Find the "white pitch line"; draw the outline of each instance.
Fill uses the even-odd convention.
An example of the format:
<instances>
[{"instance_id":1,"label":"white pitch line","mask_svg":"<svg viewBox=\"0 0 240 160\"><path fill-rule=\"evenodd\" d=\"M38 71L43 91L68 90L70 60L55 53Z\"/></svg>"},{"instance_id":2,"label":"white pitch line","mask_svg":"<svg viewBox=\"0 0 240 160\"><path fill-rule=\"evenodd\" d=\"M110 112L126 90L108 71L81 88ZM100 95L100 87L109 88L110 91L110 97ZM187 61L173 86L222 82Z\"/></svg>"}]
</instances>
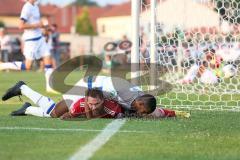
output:
<instances>
[{"instance_id":1,"label":"white pitch line","mask_svg":"<svg viewBox=\"0 0 240 160\"><path fill-rule=\"evenodd\" d=\"M40 131L70 131L77 132L81 131L86 132L99 132L102 130L88 129L78 129L62 128L40 128L24 127L0 127L0 130L25 130Z\"/></svg>"},{"instance_id":2,"label":"white pitch line","mask_svg":"<svg viewBox=\"0 0 240 160\"><path fill-rule=\"evenodd\" d=\"M103 131L99 134L91 141L87 144L79 149L70 159L71 160L79 160L79 159L83 160L87 160L93 156L95 152L99 149L115 134L122 126L126 121L125 119L117 119L115 120L114 120L105 127Z\"/></svg>"},{"instance_id":3,"label":"white pitch line","mask_svg":"<svg viewBox=\"0 0 240 160\"><path fill-rule=\"evenodd\" d=\"M65 128L40 128L24 127L0 127L0 130L21 130L38 131L58 131L75 132L101 132L104 130L98 129L100 130L96 129L81 129L75 128L77 129ZM117 132L124 133L150 133L150 131L146 131L130 130L121 130Z\"/></svg>"}]
</instances>

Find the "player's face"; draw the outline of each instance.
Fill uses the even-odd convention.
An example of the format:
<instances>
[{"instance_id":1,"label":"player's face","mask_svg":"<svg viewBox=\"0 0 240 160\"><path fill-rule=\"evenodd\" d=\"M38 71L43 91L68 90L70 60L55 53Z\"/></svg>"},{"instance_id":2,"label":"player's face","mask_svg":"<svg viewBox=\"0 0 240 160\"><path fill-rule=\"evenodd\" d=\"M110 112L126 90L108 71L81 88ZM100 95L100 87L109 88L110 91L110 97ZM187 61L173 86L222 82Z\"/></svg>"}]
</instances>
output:
<instances>
[{"instance_id":1,"label":"player's face","mask_svg":"<svg viewBox=\"0 0 240 160\"><path fill-rule=\"evenodd\" d=\"M136 100L133 106L133 110L134 108L138 114L143 114L141 115L145 114L148 114L148 111L144 105L145 104L141 101Z\"/></svg>"},{"instance_id":2,"label":"player's face","mask_svg":"<svg viewBox=\"0 0 240 160\"><path fill-rule=\"evenodd\" d=\"M99 98L87 97L87 101L86 102L90 109L93 110L97 109L98 108L102 107L103 101L103 100Z\"/></svg>"}]
</instances>

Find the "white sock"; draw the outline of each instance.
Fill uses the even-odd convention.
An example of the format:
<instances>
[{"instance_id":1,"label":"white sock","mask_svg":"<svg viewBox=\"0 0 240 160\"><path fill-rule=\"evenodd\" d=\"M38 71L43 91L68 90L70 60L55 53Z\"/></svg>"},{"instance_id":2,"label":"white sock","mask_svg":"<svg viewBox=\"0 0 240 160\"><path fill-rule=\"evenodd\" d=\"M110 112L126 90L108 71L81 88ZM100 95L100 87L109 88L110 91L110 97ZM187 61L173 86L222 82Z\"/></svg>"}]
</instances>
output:
<instances>
[{"instance_id":1,"label":"white sock","mask_svg":"<svg viewBox=\"0 0 240 160\"><path fill-rule=\"evenodd\" d=\"M50 115L45 113L42 108L38 107L31 106L27 108L25 112L25 114L30 115L36 116L39 117L52 117Z\"/></svg>"},{"instance_id":2,"label":"white sock","mask_svg":"<svg viewBox=\"0 0 240 160\"><path fill-rule=\"evenodd\" d=\"M33 90L29 87L27 85L23 85L19 88L21 89L21 93L30 99L37 105L41 108L44 113L50 114L50 108L54 106L55 104L55 102L51 99L42 95L37 92Z\"/></svg>"},{"instance_id":3,"label":"white sock","mask_svg":"<svg viewBox=\"0 0 240 160\"><path fill-rule=\"evenodd\" d=\"M42 109L43 108L37 107L35 107L31 106L27 108L25 112L25 114L30 115L41 117L44 117L44 113Z\"/></svg>"},{"instance_id":4,"label":"white sock","mask_svg":"<svg viewBox=\"0 0 240 160\"><path fill-rule=\"evenodd\" d=\"M26 68L25 69L25 64L24 63L20 61L15 61L17 62L12 62L0 63L0 70L9 70L7 69L14 70L25 70Z\"/></svg>"},{"instance_id":5,"label":"white sock","mask_svg":"<svg viewBox=\"0 0 240 160\"><path fill-rule=\"evenodd\" d=\"M50 77L53 71L53 68L49 65L50 66L45 66L45 72L46 86L46 90L49 91L53 89L50 87L51 80Z\"/></svg>"},{"instance_id":6,"label":"white sock","mask_svg":"<svg viewBox=\"0 0 240 160\"><path fill-rule=\"evenodd\" d=\"M19 88L21 89L21 93L30 99L36 104L37 104L37 103L43 95L42 95L37 92L33 90L29 87L27 85L23 85Z\"/></svg>"}]
</instances>

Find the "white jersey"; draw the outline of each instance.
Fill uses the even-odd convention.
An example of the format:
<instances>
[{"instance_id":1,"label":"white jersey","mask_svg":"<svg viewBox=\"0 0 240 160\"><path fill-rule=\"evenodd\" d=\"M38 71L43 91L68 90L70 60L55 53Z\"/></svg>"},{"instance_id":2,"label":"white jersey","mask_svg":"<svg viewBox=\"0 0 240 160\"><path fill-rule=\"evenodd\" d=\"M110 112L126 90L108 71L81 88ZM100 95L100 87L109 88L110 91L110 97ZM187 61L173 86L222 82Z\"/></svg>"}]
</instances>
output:
<instances>
[{"instance_id":1,"label":"white jersey","mask_svg":"<svg viewBox=\"0 0 240 160\"><path fill-rule=\"evenodd\" d=\"M39 8L36 4L32 5L30 2L26 2L23 7L21 12L20 19L24 20L26 23L30 24L34 24L39 23L41 19L40 18L40 13ZM38 29L25 29L24 31L23 38L25 41L34 39L38 38L42 36L42 33L40 28L36 28Z\"/></svg>"},{"instance_id":2,"label":"white jersey","mask_svg":"<svg viewBox=\"0 0 240 160\"><path fill-rule=\"evenodd\" d=\"M214 72L208 69L206 69L203 73L200 78L200 82L204 83L205 84L214 84L218 83L218 78Z\"/></svg>"},{"instance_id":3,"label":"white jersey","mask_svg":"<svg viewBox=\"0 0 240 160\"><path fill-rule=\"evenodd\" d=\"M115 100L120 104L126 109L130 109L131 107L132 102L138 97L144 94L138 86L136 86L121 78L115 77L99 76L95 76L97 77L87 77L81 80L74 85L77 86L84 87L81 89L85 89L84 91L80 91L76 88L74 88L74 87L65 94L64 93L63 97L66 101L68 99L73 101L73 102L82 97L84 97L84 93L86 89L91 88L98 88L102 90L105 98Z\"/></svg>"}]
</instances>

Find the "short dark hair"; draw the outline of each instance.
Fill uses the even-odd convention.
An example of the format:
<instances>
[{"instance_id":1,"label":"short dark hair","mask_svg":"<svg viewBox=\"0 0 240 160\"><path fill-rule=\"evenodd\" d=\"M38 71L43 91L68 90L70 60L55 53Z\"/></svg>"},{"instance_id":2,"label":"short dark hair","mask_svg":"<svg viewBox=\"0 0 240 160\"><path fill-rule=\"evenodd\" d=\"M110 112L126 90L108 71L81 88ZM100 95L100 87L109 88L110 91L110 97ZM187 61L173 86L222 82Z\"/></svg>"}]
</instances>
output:
<instances>
[{"instance_id":1,"label":"short dark hair","mask_svg":"<svg viewBox=\"0 0 240 160\"><path fill-rule=\"evenodd\" d=\"M142 101L143 102L145 107L148 111L148 114L152 113L156 108L156 99L153 95L147 94L143 95L139 97L138 96L138 100Z\"/></svg>"},{"instance_id":2,"label":"short dark hair","mask_svg":"<svg viewBox=\"0 0 240 160\"><path fill-rule=\"evenodd\" d=\"M90 88L92 89L87 89L85 93L85 96L90 97L104 99L103 93L100 89L96 88Z\"/></svg>"}]
</instances>

